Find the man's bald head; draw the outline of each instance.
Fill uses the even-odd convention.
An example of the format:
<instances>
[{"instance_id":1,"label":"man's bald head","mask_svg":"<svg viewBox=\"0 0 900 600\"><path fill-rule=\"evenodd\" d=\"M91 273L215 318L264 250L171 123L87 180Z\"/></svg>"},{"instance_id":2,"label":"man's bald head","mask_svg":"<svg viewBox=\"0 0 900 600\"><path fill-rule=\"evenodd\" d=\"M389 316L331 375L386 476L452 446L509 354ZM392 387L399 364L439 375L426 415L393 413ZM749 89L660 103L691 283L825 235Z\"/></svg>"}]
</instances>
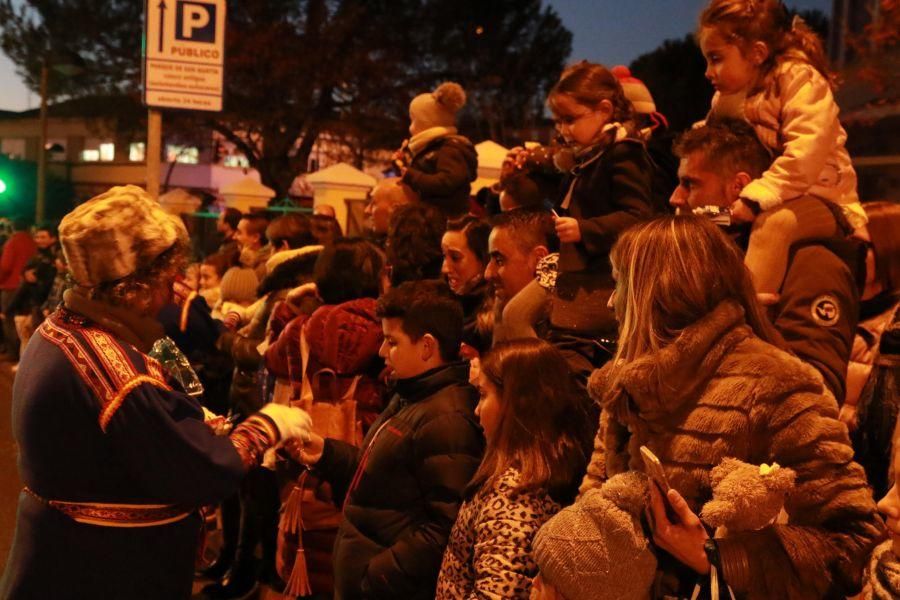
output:
<instances>
[{"instance_id":1,"label":"man's bald head","mask_svg":"<svg viewBox=\"0 0 900 600\"><path fill-rule=\"evenodd\" d=\"M418 197L412 189L399 178L394 177L381 180L370 193L370 199L365 209L366 225L369 230L376 235L386 235L391 215L398 207L418 201Z\"/></svg>"}]
</instances>

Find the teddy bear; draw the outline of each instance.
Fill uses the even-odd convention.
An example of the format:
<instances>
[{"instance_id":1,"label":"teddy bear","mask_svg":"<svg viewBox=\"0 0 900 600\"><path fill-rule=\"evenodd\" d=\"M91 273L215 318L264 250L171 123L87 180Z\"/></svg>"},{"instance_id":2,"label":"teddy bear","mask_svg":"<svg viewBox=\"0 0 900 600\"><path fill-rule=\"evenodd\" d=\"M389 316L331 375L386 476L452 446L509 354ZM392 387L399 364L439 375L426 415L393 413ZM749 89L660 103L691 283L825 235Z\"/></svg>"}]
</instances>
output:
<instances>
[{"instance_id":1,"label":"teddy bear","mask_svg":"<svg viewBox=\"0 0 900 600\"><path fill-rule=\"evenodd\" d=\"M760 529L775 521L784 506L786 496L793 488L796 477L796 473L792 469L780 467L777 463L757 465L752 465L734 458L725 458L710 473L713 498L703 506L700 516L705 523L717 529L717 537L721 537L727 532L751 531Z\"/></svg>"}]
</instances>

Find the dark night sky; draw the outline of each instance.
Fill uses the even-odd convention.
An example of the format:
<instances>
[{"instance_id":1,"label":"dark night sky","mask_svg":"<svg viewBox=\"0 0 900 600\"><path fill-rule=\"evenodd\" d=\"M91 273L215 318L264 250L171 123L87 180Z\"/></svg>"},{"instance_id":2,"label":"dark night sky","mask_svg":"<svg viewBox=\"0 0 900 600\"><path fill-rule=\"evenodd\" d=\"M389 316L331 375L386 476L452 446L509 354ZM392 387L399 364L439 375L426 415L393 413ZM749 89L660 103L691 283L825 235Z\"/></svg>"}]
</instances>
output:
<instances>
[{"instance_id":1,"label":"dark night sky","mask_svg":"<svg viewBox=\"0 0 900 600\"><path fill-rule=\"evenodd\" d=\"M664 39L681 37L694 29L697 16L707 0L548 0L548 4L554 7L564 23L574 34L572 60L586 59L610 65L628 63L636 57L657 47ZM18 78L10 61L0 52L0 109L21 110L36 106L38 102L37 94L30 94ZM802 10L817 9L830 14L832 0L787 0L788 5Z\"/></svg>"}]
</instances>

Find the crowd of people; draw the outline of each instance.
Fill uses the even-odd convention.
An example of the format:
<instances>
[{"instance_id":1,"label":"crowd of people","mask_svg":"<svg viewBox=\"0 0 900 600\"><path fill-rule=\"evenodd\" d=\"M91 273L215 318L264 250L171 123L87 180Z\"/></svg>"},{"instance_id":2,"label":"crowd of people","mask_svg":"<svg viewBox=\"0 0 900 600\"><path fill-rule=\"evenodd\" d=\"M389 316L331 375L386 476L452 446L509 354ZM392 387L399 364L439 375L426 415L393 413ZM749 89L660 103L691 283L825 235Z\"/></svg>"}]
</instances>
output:
<instances>
[{"instance_id":1,"label":"crowd of people","mask_svg":"<svg viewBox=\"0 0 900 600\"><path fill-rule=\"evenodd\" d=\"M415 97L409 106L410 137L393 156L393 173L371 190L363 237L346 237L326 205L309 214L220 213L220 249L194 263L186 228L137 186L116 187L78 206L56 229L17 224L0 258L0 289L6 357L20 362L14 385L12 421L23 484L13 548L0 588L2 598L188 598L196 587L209 600L248 598L263 584L288 598L405 599L530 598L540 600L683 598L900 598L900 440L900 205L860 198L820 40L777 0L712 0L700 16L699 41L716 92L707 119L673 139L647 88L624 68L581 62L566 68L546 99L559 136L552 144L511 149L491 198L472 198L477 162L473 144L455 128L466 92L454 82ZM211 551L202 532L214 523L222 542Z\"/></svg>"}]
</instances>

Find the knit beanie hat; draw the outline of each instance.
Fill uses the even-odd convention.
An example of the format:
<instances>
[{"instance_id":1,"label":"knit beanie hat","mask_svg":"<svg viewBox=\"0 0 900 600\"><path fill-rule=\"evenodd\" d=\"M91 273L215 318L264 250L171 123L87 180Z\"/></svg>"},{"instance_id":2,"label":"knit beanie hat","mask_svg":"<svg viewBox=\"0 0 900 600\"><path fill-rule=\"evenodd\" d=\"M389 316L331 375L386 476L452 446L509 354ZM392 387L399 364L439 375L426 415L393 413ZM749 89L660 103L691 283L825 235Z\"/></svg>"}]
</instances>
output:
<instances>
[{"instance_id":1,"label":"knit beanie hat","mask_svg":"<svg viewBox=\"0 0 900 600\"><path fill-rule=\"evenodd\" d=\"M602 488L589 490L573 505L565 508L547 522L538 532L533 543L534 557L544 582L552 586L568 600L645 600L649 597L657 566L657 562L642 529L640 518L645 503L647 480L643 473L627 472L616 476L607 481Z\"/></svg>"},{"instance_id":2,"label":"knit beanie hat","mask_svg":"<svg viewBox=\"0 0 900 600\"><path fill-rule=\"evenodd\" d=\"M459 84L452 82L445 82L438 86L433 92L421 94L415 97L410 104L409 110L411 120L416 121L422 130L434 127L454 127L456 122L456 114L464 105L466 101L466 95L464 90Z\"/></svg>"},{"instance_id":3,"label":"knit beanie hat","mask_svg":"<svg viewBox=\"0 0 900 600\"><path fill-rule=\"evenodd\" d=\"M133 185L114 187L78 206L63 218L59 227L59 237L72 277L81 286L90 287L124 278L149 265L160 255L179 241L186 242L188 238L186 229L180 218L165 211L145 190Z\"/></svg>"},{"instance_id":4,"label":"knit beanie hat","mask_svg":"<svg viewBox=\"0 0 900 600\"><path fill-rule=\"evenodd\" d=\"M220 282L221 298L222 302L251 303L256 300L256 292L259 282L254 269L247 267L232 267L226 271Z\"/></svg>"},{"instance_id":5,"label":"knit beanie hat","mask_svg":"<svg viewBox=\"0 0 900 600\"><path fill-rule=\"evenodd\" d=\"M611 71L619 81L626 97L633 104L635 112L639 114L651 114L656 112L656 106L653 98L649 90L641 80L633 76L627 66L619 65L612 68Z\"/></svg>"}]
</instances>

